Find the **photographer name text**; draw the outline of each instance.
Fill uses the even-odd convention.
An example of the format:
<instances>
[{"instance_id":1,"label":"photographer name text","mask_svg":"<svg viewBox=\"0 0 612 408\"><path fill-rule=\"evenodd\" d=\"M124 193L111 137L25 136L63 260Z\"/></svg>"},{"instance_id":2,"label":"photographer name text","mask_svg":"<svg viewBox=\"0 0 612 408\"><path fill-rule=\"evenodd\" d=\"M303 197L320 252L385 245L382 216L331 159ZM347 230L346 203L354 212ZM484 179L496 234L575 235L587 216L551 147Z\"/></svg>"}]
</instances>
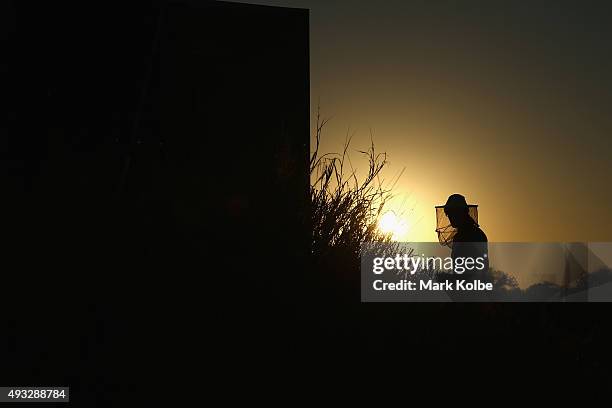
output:
<instances>
[{"instance_id":1,"label":"photographer name text","mask_svg":"<svg viewBox=\"0 0 612 408\"><path fill-rule=\"evenodd\" d=\"M493 284L489 282L483 282L479 280L468 281L464 279L451 281L447 280L443 282L437 282L433 280L421 280L417 282L403 279L398 282L385 282L382 280L375 280L373 283L374 290L379 291L489 291L493 290Z\"/></svg>"}]
</instances>

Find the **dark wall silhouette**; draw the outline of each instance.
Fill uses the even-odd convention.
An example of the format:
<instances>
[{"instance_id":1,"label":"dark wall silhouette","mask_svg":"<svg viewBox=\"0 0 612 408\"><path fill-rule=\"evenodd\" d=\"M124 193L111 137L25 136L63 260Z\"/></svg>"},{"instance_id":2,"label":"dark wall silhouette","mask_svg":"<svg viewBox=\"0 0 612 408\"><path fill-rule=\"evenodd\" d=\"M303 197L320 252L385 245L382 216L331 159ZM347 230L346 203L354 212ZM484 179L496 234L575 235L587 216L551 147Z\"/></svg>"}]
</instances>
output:
<instances>
[{"instance_id":1,"label":"dark wall silhouette","mask_svg":"<svg viewBox=\"0 0 612 408\"><path fill-rule=\"evenodd\" d=\"M131 396L140 397L132 388L156 377L166 378L185 361L204 353L205 332L239 314L250 321L238 304L252 304L261 297L258 291L270 285L283 263L303 265L307 254L309 110L308 11L206 1L158 2L56 6L48 17L53 26L44 39L50 54L45 68L48 134L20 141L14 150L24 154L16 184L20 190L12 214L14 250L19 267L10 273L6 286L20 288L3 297L3 310L9 317L3 357L7 384L66 384L90 407ZM28 324L28 319L47 315L39 325ZM260 264L268 270L254 274Z\"/></svg>"}]
</instances>

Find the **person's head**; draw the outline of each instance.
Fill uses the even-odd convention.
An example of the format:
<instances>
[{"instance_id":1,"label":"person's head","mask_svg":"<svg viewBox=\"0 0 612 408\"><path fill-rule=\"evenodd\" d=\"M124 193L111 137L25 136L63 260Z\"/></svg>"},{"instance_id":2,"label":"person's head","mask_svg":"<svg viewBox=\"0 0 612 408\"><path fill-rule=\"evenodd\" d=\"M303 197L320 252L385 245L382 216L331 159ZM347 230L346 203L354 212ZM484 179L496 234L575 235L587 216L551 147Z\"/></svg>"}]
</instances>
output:
<instances>
[{"instance_id":1,"label":"person's head","mask_svg":"<svg viewBox=\"0 0 612 408\"><path fill-rule=\"evenodd\" d=\"M444 211L450 221L451 225L456 228L459 228L473 224L474 220L470 217L469 212L469 208L465 197L459 194L452 194L448 199L444 207Z\"/></svg>"}]
</instances>

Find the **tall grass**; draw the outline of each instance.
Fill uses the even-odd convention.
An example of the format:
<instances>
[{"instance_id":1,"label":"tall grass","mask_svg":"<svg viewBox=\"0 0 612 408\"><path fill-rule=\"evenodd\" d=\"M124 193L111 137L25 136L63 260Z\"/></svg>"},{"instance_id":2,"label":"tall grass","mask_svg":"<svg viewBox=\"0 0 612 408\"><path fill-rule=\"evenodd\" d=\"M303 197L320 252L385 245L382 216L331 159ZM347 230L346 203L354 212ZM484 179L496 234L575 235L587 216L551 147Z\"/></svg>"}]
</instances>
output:
<instances>
[{"instance_id":1,"label":"tall grass","mask_svg":"<svg viewBox=\"0 0 612 408\"><path fill-rule=\"evenodd\" d=\"M312 236L311 249L315 264L332 267L338 270L358 271L361 247L365 243L387 244L391 242L391 234L382 233L378 227L378 220L384 212L385 206L392 197L393 184L386 187L380 173L388 163L386 153L377 153L372 137L369 148L364 151L356 151L367 159L367 168L364 176L359 176L350 159L351 136L347 134L341 153L320 153L320 145L327 119L322 119L318 108L316 119L315 144L310 161L312 220Z\"/></svg>"}]
</instances>

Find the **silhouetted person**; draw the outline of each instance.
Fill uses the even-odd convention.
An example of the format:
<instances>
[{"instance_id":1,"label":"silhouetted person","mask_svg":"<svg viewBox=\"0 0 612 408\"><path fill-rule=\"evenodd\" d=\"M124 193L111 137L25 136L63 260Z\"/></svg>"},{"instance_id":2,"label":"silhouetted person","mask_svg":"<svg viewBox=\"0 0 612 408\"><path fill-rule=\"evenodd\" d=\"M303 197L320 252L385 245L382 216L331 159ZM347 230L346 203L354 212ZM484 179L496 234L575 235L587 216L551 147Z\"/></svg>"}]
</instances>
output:
<instances>
[{"instance_id":1,"label":"silhouetted person","mask_svg":"<svg viewBox=\"0 0 612 408\"><path fill-rule=\"evenodd\" d=\"M456 232L452 238L452 250L451 257L455 260L458 258L472 258L475 260L481 256L484 260L485 266L482 271L467 272L465 278L484 279L488 274L488 254L487 237L476 222L470 215L469 211L469 207L464 196L457 194L452 194L448 199L444 207L444 211L449 219L451 226L455 228Z\"/></svg>"}]
</instances>

